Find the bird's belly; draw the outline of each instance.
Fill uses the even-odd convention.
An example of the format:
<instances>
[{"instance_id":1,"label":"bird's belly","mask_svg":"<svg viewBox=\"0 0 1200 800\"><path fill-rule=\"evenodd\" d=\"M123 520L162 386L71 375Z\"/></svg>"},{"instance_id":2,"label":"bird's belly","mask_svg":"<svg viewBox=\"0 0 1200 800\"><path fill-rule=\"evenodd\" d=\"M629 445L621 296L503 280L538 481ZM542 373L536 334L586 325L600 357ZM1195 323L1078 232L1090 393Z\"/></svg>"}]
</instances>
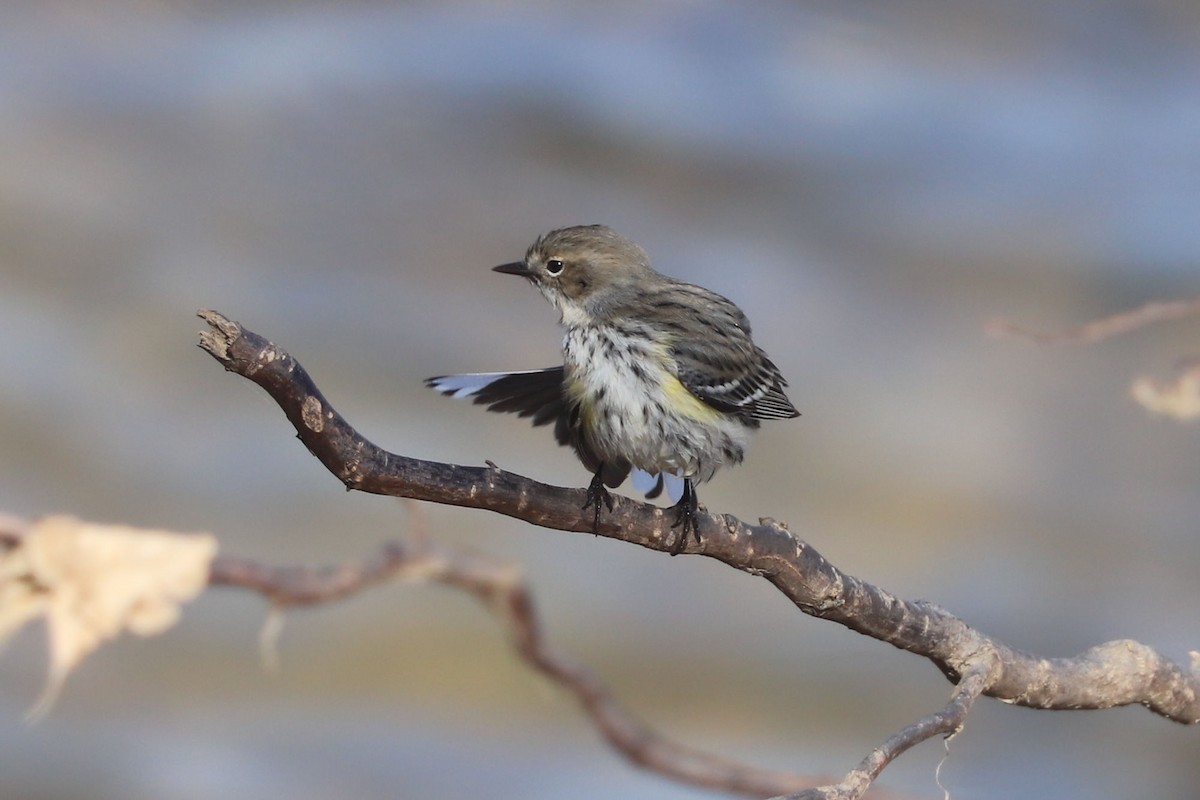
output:
<instances>
[{"instance_id":1,"label":"bird's belly","mask_svg":"<svg viewBox=\"0 0 1200 800\"><path fill-rule=\"evenodd\" d=\"M628 461L634 467L653 473L664 472L707 481L722 465L740 463L753 428L741 419L719 411L702 402L676 378L667 348L643 336L630 336L617 331L590 328L568 331L564 341L565 389L570 400L579 405L581 433L594 453L604 462Z\"/></svg>"}]
</instances>

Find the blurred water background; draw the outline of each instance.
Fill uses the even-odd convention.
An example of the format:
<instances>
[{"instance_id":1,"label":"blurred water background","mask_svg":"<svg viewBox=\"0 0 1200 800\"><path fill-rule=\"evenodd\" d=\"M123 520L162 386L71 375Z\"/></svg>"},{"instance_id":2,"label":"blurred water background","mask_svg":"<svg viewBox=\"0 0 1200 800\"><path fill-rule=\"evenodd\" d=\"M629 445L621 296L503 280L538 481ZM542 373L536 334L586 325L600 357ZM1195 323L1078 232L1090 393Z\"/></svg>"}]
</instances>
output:
<instances>
[{"instance_id":1,"label":"blurred water background","mask_svg":"<svg viewBox=\"0 0 1200 800\"><path fill-rule=\"evenodd\" d=\"M1112 638L1135 637L1182 661L1200 642L1198 430L1147 416L1127 395L1129 381L1199 352L1200 320L1158 326L1093 347L1041 348L986 338L983 324L997 314L1037 328L1063 328L1150 300L1195 295L1200 279L1200 5L1174 0L799 2L186 2L53 0L0 6L0 510L28 516L61 510L97 520L216 533L224 552L295 564L349 560L414 526L414 512L397 501L348 493L305 452L270 399L196 349L196 308L214 307L288 348L356 427L382 446L422 458L499 465L554 484L585 486L588 474L542 430L435 396L420 384L428 374L548 366L558 358L555 314L531 288L486 268L519 257L536 234L564 224L607 222L644 245L660 270L730 295L789 379L801 419L769 425L742 466L701 489L710 510L782 519L842 568L907 597L931 599L1012 645L1050 656L1068 655ZM484 609L448 589L398 585L287 618L277 674L261 669L255 644L264 606L242 592L209 592L166 637L107 646L72 677L52 716L32 728L20 721L43 681L43 637L20 635L0 661L0 798L687 798L707 795L636 770L608 751L568 698L519 666ZM766 583L700 558L672 558L602 539L546 531L484 513L429 506L419 511L437 538L523 566L555 642L597 669L627 704L668 735L764 766L829 773L847 769L892 731L943 704L951 687L924 661L798 613ZM941 781L959 798L1189 798L1200 784L1200 734L1136 709L1075 713L1034 712L983 700L952 747ZM941 797L933 775L943 747L928 742L887 771L882 784L921 797Z\"/></svg>"}]
</instances>

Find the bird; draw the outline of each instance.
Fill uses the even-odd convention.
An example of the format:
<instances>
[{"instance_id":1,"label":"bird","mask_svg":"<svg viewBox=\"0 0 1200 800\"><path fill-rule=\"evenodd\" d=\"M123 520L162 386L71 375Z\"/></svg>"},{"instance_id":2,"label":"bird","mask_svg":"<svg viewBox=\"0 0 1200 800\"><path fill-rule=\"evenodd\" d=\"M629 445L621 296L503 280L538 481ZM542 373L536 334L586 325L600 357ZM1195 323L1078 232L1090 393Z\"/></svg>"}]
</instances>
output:
<instances>
[{"instance_id":1,"label":"bird","mask_svg":"<svg viewBox=\"0 0 1200 800\"><path fill-rule=\"evenodd\" d=\"M514 413L538 426L552 424L558 444L571 447L592 476L582 509L593 511L592 530L598 534L602 505L611 512L614 503L608 489L619 487L632 472L634 485L653 500L665 489L675 502L673 528L680 528L671 555L683 552L690 532L701 543L696 517L699 504L694 484L711 479L721 467L741 463L752 433L765 421L800 416L784 391L788 385L775 363L752 341L750 320L732 301L714 291L658 273L641 247L605 225L581 225L555 229L535 239L522 260L495 266L493 271L525 278L557 308L563 330L563 365L533 370L446 375L427 378L426 385L450 397L471 398L491 411Z\"/></svg>"}]
</instances>

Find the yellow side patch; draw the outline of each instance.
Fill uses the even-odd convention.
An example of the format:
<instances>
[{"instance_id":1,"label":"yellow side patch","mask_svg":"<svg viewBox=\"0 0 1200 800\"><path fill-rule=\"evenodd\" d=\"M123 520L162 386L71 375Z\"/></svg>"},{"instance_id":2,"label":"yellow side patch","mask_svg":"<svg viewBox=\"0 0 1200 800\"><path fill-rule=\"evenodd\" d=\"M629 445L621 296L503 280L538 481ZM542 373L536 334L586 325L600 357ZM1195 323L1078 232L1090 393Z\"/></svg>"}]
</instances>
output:
<instances>
[{"instance_id":1,"label":"yellow side patch","mask_svg":"<svg viewBox=\"0 0 1200 800\"><path fill-rule=\"evenodd\" d=\"M586 429L591 429L596 425L597 421L594 405L590 400L586 385L581 381L569 376L564 388L567 395L579 408L581 425Z\"/></svg>"},{"instance_id":2,"label":"yellow side patch","mask_svg":"<svg viewBox=\"0 0 1200 800\"><path fill-rule=\"evenodd\" d=\"M688 390L677 377L668 374L663 384L663 390L671 409L675 412L701 422L713 422L721 418L721 412L703 402Z\"/></svg>"}]
</instances>

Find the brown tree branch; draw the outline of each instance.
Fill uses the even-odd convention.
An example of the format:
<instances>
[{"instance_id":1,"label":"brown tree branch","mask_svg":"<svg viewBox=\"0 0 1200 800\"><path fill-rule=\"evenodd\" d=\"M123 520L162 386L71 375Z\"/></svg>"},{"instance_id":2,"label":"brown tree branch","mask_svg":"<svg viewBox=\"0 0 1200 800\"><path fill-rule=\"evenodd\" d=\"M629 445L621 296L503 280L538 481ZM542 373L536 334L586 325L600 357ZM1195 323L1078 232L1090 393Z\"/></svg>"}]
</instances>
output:
<instances>
[{"instance_id":1,"label":"brown tree branch","mask_svg":"<svg viewBox=\"0 0 1200 800\"><path fill-rule=\"evenodd\" d=\"M277 606L313 605L333 601L393 578L418 578L453 586L473 594L501 621L521 659L574 695L609 743L632 762L680 781L753 797L763 797L796 791L815 782L812 776L754 768L669 741L643 724L623 708L593 672L553 647L544 635L532 595L516 571L476 555L423 543L392 541L362 561L324 568L274 567L229 557L216 558L211 569L210 585L240 587L258 592Z\"/></svg>"},{"instance_id":2,"label":"brown tree branch","mask_svg":"<svg viewBox=\"0 0 1200 800\"><path fill-rule=\"evenodd\" d=\"M993 337L1022 339L1038 344L1089 344L1160 321L1173 320L1200 314L1200 297L1182 300L1149 302L1139 307L1089 322L1076 328L1049 332L1036 332L1016 325L1005 319L992 320L985 327L986 332Z\"/></svg>"},{"instance_id":3,"label":"brown tree branch","mask_svg":"<svg viewBox=\"0 0 1200 800\"><path fill-rule=\"evenodd\" d=\"M945 610L923 601L906 601L837 569L782 525L766 518L753 526L734 517L701 511L697 520L704 534L701 542L686 541L684 552L702 554L769 581L805 613L829 620L927 658L959 687L950 705L893 736L836 787L816 788L814 797L857 797L888 763L913 744L957 728L977 695L983 694L1011 703L1046 709L1102 708L1138 703L1167 718L1190 725L1200 721L1200 667L1194 654L1192 668L1187 671L1147 646L1128 640L1106 643L1072 658L1045 659L1016 650L975 630ZM300 364L280 348L213 311L200 312L212 329L201 333L200 346L226 367L264 387L292 422L305 446L348 488L373 493L490 510L555 530L592 532L591 520L581 513L584 491L549 486L494 467L466 467L410 458L387 452L362 437L330 406ZM675 542L670 518L661 508L616 496L613 510L602 517L599 534L662 551L672 551Z\"/></svg>"},{"instance_id":4,"label":"brown tree branch","mask_svg":"<svg viewBox=\"0 0 1200 800\"><path fill-rule=\"evenodd\" d=\"M266 598L276 610L334 602L388 581L405 579L438 582L473 594L500 620L519 655L530 666L574 695L607 741L632 762L663 775L694 785L758 798L796 790L820 781L817 777L753 767L675 743L656 733L623 708L592 672L552 646L543 633L539 615L529 589L517 571L471 553L433 545L428 537L414 535L411 541L390 540L366 558L327 567L272 566L236 557L218 556L208 566L208 585L252 590ZM23 545L36 527L19 518L0 512L0 553ZM111 560L99 568L112 568Z\"/></svg>"},{"instance_id":5,"label":"brown tree branch","mask_svg":"<svg viewBox=\"0 0 1200 800\"><path fill-rule=\"evenodd\" d=\"M863 796L872 783L890 763L910 748L938 735L949 737L958 732L964 726L966 716L982 692L992 666L985 657L972 667L960 681L950 702L941 710L925 717L899 731L873 751L838 783L809 789L777 800L853 800Z\"/></svg>"}]
</instances>

